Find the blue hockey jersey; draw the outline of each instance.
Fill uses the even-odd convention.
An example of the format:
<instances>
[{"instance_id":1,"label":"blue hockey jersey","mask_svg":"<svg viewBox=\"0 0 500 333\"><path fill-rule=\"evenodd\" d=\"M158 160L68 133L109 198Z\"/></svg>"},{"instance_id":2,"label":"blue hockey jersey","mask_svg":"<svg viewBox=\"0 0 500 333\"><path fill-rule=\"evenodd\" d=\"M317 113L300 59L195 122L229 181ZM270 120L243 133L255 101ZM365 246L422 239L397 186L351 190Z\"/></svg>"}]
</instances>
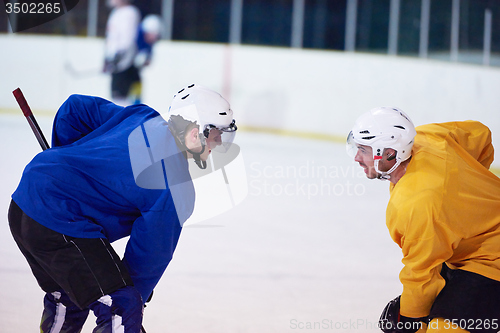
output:
<instances>
[{"instance_id":1,"label":"blue hockey jersey","mask_svg":"<svg viewBox=\"0 0 500 333\"><path fill-rule=\"evenodd\" d=\"M52 139L53 147L38 154L26 167L19 185L12 198L27 215L48 228L69 236L81 238L106 238L111 242L130 235L124 255L124 262L137 288L145 301L161 277L172 257L184 222L192 213L194 206L194 190L189 173L187 160L177 146L167 124L157 111L145 105L121 107L101 98L73 94L61 106L54 120Z\"/></svg>"}]
</instances>

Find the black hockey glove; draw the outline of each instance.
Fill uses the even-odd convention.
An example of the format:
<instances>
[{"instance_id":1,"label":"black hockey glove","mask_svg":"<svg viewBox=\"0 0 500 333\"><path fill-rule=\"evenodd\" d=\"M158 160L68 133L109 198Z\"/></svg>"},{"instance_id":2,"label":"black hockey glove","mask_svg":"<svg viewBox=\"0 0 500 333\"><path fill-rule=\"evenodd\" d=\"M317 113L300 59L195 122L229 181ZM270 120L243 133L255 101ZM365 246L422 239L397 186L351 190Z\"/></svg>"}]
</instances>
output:
<instances>
[{"instance_id":1,"label":"black hockey glove","mask_svg":"<svg viewBox=\"0 0 500 333\"><path fill-rule=\"evenodd\" d=\"M400 295L394 299L390 301L384 309L381 316L379 320L379 326L382 331L386 333L414 333L424 326L422 322L427 323L427 317L419 318L413 318L407 317L400 315Z\"/></svg>"}]
</instances>

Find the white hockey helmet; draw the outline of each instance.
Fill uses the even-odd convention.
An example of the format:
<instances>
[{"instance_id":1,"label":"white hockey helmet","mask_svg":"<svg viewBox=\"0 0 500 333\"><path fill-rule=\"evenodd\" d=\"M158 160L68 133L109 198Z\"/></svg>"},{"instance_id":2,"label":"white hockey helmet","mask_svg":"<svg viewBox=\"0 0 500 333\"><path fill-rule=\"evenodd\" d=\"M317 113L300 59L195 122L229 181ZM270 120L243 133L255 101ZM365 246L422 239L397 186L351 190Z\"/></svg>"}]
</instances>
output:
<instances>
[{"instance_id":1,"label":"white hockey helmet","mask_svg":"<svg viewBox=\"0 0 500 333\"><path fill-rule=\"evenodd\" d=\"M159 35L161 34L162 24L161 16L153 14L152 14L145 16L141 23L142 27L142 30L147 33L150 33L155 35Z\"/></svg>"},{"instance_id":2,"label":"white hockey helmet","mask_svg":"<svg viewBox=\"0 0 500 333\"><path fill-rule=\"evenodd\" d=\"M357 150L357 145L363 145L372 147L374 163L376 171L380 174L382 179L388 179L391 172L395 170L400 163L410 158L416 132L415 127L408 115L398 108L394 107L379 107L373 109L359 117L356 121L354 126L347 139L347 149L350 156L354 157ZM378 162L382 157L385 148L392 148L397 152L395 157L396 163L391 169L385 172L381 172L378 168Z\"/></svg>"},{"instance_id":3,"label":"white hockey helmet","mask_svg":"<svg viewBox=\"0 0 500 333\"><path fill-rule=\"evenodd\" d=\"M192 84L180 90L174 97L168 111L167 120L171 128L179 138L181 138L188 122L199 126L199 136L204 149L206 140L212 130L217 129L220 133L220 140L219 144L216 148L218 151L225 152L233 142L237 128L233 114L229 104L220 94L203 86Z\"/></svg>"}]
</instances>

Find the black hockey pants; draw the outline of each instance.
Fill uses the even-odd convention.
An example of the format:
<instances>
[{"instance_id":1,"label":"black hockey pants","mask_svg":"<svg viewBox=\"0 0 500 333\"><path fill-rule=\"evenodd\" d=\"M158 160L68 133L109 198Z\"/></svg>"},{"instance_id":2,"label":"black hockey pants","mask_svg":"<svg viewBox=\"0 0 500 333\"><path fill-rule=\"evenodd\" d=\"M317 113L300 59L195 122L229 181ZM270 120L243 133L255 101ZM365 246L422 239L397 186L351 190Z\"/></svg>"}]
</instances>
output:
<instances>
[{"instance_id":1,"label":"black hockey pants","mask_svg":"<svg viewBox=\"0 0 500 333\"><path fill-rule=\"evenodd\" d=\"M9 210L9 224L14 238L21 251L26 258L39 285L46 293L41 328L42 333L55 332L71 333L80 331L91 309L97 317L97 327L94 333L140 333L142 321L143 302L139 293L134 287L126 268L106 239L73 238L56 232L40 224L28 216L12 201Z\"/></svg>"}]
</instances>

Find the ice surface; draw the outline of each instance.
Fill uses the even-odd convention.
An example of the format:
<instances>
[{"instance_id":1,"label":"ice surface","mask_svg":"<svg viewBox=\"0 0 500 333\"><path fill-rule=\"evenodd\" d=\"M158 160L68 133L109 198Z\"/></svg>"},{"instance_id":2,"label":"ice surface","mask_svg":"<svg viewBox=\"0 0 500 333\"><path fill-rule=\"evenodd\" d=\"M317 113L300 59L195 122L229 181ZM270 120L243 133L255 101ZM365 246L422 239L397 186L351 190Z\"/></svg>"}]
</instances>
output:
<instances>
[{"instance_id":1,"label":"ice surface","mask_svg":"<svg viewBox=\"0 0 500 333\"><path fill-rule=\"evenodd\" d=\"M399 248L391 241L385 226L385 210L388 198L388 183L367 180L359 167L350 161L343 144L247 132L240 132L235 141L241 148L248 178L249 192L245 200L232 210L203 222L185 227L173 260L156 288L152 302L145 308L144 325L148 333L226 333L309 332L335 331L344 332L377 332L376 323L383 308L389 300L400 294L402 288L398 279L401 255ZM40 149L23 115L0 113L0 148L2 153L0 202L4 213L0 219L0 320L2 333L37 332L42 309L43 294L11 237L7 220L7 212L11 194L15 189L25 166ZM36 117L46 135L50 134L52 116L42 115ZM90 315L83 332L91 333L96 318ZM123 253L124 240L115 245L118 252Z\"/></svg>"}]
</instances>

